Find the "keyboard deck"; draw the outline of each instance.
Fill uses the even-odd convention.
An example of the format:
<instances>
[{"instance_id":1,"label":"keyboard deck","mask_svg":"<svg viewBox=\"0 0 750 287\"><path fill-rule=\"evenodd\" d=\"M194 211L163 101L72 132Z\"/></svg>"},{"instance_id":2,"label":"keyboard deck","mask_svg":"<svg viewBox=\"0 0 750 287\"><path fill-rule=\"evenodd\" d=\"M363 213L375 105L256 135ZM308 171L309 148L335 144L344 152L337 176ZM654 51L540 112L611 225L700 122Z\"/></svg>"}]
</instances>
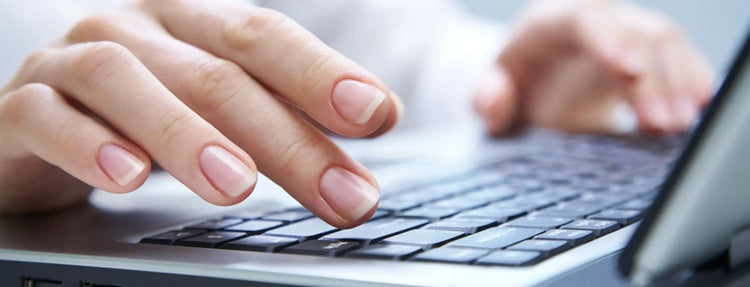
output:
<instances>
[{"instance_id":1,"label":"keyboard deck","mask_svg":"<svg viewBox=\"0 0 750 287\"><path fill-rule=\"evenodd\" d=\"M513 266L532 265L603 236L640 220L644 211L651 203L682 144L681 139L659 140L629 139L589 136L570 136L534 153L499 160L462 174L383 191L378 209L369 221L353 229L340 230L329 225L302 208L296 208L265 213L252 211L230 214L141 239L141 243L228 249L257 252L274 252L334 257L370 258L388 260L423 261L462 264Z\"/></svg>"}]
</instances>

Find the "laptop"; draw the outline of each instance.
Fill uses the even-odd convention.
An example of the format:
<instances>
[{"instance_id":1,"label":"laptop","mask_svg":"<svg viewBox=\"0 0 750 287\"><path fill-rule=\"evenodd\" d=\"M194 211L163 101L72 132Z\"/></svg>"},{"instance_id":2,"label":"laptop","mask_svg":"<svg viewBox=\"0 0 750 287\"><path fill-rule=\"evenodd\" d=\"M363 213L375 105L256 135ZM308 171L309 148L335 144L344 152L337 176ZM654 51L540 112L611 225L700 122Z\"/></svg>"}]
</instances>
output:
<instances>
[{"instance_id":1,"label":"laptop","mask_svg":"<svg viewBox=\"0 0 750 287\"><path fill-rule=\"evenodd\" d=\"M750 154L744 143L750 142L750 37L739 51L731 70L693 135L649 138L565 134L534 128L516 137L499 140L486 138L477 125L398 133L372 141L340 140L340 144L373 171L381 183L382 195L378 210L370 221L348 231L330 227L294 202L281 188L262 177L254 194L241 205L227 208L207 204L166 174L153 174L140 190L123 196L94 191L88 204L44 214L0 218L0 286L509 286L601 286L741 282L745 259L750 258L750 231L750 192L746 191Z\"/></svg>"}]
</instances>

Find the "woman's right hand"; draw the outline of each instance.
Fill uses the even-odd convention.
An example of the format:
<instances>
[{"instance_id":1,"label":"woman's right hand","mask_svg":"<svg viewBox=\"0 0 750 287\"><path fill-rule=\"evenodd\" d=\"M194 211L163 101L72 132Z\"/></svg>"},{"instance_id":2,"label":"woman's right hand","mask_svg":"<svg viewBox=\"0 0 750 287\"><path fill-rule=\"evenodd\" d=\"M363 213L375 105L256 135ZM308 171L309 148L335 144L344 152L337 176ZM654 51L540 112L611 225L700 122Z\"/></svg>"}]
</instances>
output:
<instances>
[{"instance_id":1,"label":"woman's right hand","mask_svg":"<svg viewBox=\"0 0 750 287\"><path fill-rule=\"evenodd\" d=\"M367 220L376 208L379 193L376 181L366 169L348 156L321 132L296 113L302 111L311 119L333 132L350 137L374 136L390 129L398 121L402 109L398 100L378 78L330 48L291 20L275 11L234 3L221 3L192 0L140 1L119 11L90 17L80 22L61 40L30 55L16 76L0 93L0 212L25 212L63 207L84 200L93 187L116 193L130 192L141 185L148 176L152 159L206 201L220 205L239 203L250 194L260 171L280 185L303 205L328 223L341 228L353 227Z\"/></svg>"}]
</instances>

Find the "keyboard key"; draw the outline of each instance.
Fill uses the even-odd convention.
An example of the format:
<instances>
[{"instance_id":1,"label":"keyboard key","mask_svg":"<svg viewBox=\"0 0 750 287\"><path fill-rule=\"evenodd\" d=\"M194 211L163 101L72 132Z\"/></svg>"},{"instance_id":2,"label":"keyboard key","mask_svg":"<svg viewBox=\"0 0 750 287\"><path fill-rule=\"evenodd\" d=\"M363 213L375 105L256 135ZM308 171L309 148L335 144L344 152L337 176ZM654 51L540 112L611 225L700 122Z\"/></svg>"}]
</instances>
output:
<instances>
[{"instance_id":1,"label":"keyboard key","mask_svg":"<svg viewBox=\"0 0 750 287\"><path fill-rule=\"evenodd\" d=\"M175 241L184 239L199 235L206 232L202 230L175 230L162 233L154 236L143 238L139 243L164 244L168 244L166 245L174 244Z\"/></svg>"},{"instance_id":2,"label":"keyboard key","mask_svg":"<svg viewBox=\"0 0 750 287\"><path fill-rule=\"evenodd\" d=\"M233 213L225 215L224 218L238 218L247 220L260 218L268 212L256 211L243 211L241 212Z\"/></svg>"},{"instance_id":3,"label":"keyboard key","mask_svg":"<svg viewBox=\"0 0 750 287\"><path fill-rule=\"evenodd\" d=\"M401 212L418 206L422 203L415 201L406 201L400 200L396 198L390 198L386 199L382 199L378 205L378 209L381 210L393 212Z\"/></svg>"},{"instance_id":4,"label":"keyboard key","mask_svg":"<svg viewBox=\"0 0 750 287\"><path fill-rule=\"evenodd\" d=\"M493 207L503 209L517 209L525 211L531 211L543 208L548 207L557 202L550 198L538 197L533 197L529 195L524 195L508 200L504 201L500 201L492 204L488 207Z\"/></svg>"},{"instance_id":5,"label":"keyboard key","mask_svg":"<svg viewBox=\"0 0 750 287\"><path fill-rule=\"evenodd\" d=\"M353 240L362 242L366 245L390 236L428 223L428 221L424 219L389 218L388 218L367 222L357 227L351 229L343 230L328 235L321 238L324 240Z\"/></svg>"},{"instance_id":6,"label":"keyboard key","mask_svg":"<svg viewBox=\"0 0 750 287\"><path fill-rule=\"evenodd\" d=\"M503 226L525 227L545 229L549 229L556 228L565 224L572 222L572 220L568 218L558 217L546 217L527 216L515 219L504 224Z\"/></svg>"},{"instance_id":7,"label":"keyboard key","mask_svg":"<svg viewBox=\"0 0 750 287\"><path fill-rule=\"evenodd\" d=\"M440 262L451 263L469 263L489 253L489 251L471 248L452 247L448 246L449 247L444 247L433 249L417 255L412 259L415 261Z\"/></svg>"},{"instance_id":8,"label":"keyboard key","mask_svg":"<svg viewBox=\"0 0 750 287\"><path fill-rule=\"evenodd\" d=\"M620 226L617 222L613 221L603 220L581 219L583 220L577 220L561 227L563 229L571 229L588 230L593 232L597 236L601 236L611 232L618 229Z\"/></svg>"},{"instance_id":9,"label":"keyboard key","mask_svg":"<svg viewBox=\"0 0 750 287\"><path fill-rule=\"evenodd\" d=\"M481 200L462 198L450 198L438 201L424 205L427 207L436 208L444 208L462 210L466 210L476 208L487 204L488 202Z\"/></svg>"},{"instance_id":10,"label":"keyboard key","mask_svg":"<svg viewBox=\"0 0 750 287\"><path fill-rule=\"evenodd\" d=\"M299 242L299 240L295 238L260 235L255 235L226 243L222 248L227 249L242 250L266 252L275 252Z\"/></svg>"},{"instance_id":11,"label":"keyboard key","mask_svg":"<svg viewBox=\"0 0 750 287\"><path fill-rule=\"evenodd\" d=\"M373 258L384 259L399 260L412 255L422 250L420 246L395 244L376 244L355 251L348 254L347 256L362 258Z\"/></svg>"},{"instance_id":12,"label":"keyboard key","mask_svg":"<svg viewBox=\"0 0 750 287\"><path fill-rule=\"evenodd\" d=\"M622 194L618 195L600 194L593 194L589 193L583 195L579 198L567 203L574 204L589 205L593 206L597 206L603 209L604 208L619 204L620 204L633 197L633 195Z\"/></svg>"},{"instance_id":13,"label":"keyboard key","mask_svg":"<svg viewBox=\"0 0 750 287\"><path fill-rule=\"evenodd\" d=\"M524 192L531 192L540 191L546 189L543 183L537 179L533 178L514 178L509 181L509 184L513 187L518 189Z\"/></svg>"},{"instance_id":14,"label":"keyboard key","mask_svg":"<svg viewBox=\"0 0 750 287\"><path fill-rule=\"evenodd\" d=\"M404 244L417 245L427 249L454 239L464 234L462 232L438 230L422 229L414 229L385 239L383 242L393 244Z\"/></svg>"},{"instance_id":15,"label":"keyboard key","mask_svg":"<svg viewBox=\"0 0 750 287\"><path fill-rule=\"evenodd\" d=\"M270 220L290 222L294 222L313 217L314 216L311 212L307 211L297 210L292 210L290 211L285 211L264 216L262 219L266 220Z\"/></svg>"},{"instance_id":16,"label":"keyboard key","mask_svg":"<svg viewBox=\"0 0 750 287\"><path fill-rule=\"evenodd\" d=\"M176 245L188 246L213 248L218 246L226 242L245 236L246 234L242 232L234 232L218 231L214 231L209 233L190 238L177 241Z\"/></svg>"},{"instance_id":17,"label":"keyboard key","mask_svg":"<svg viewBox=\"0 0 750 287\"><path fill-rule=\"evenodd\" d=\"M481 189L461 196L463 198L488 202L490 202L508 199L514 197L519 193L508 186L504 185L499 186L495 186Z\"/></svg>"},{"instance_id":18,"label":"keyboard key","mask_svg":"<svg viewBox=\"0 0 750 287\"><path fill-rule=\"evenodd\" d=\"M406 211L398 216L400 217L419 218L427 219L431 221L437 220L451 216L456 214L460 211L453 209L434 208L426 207L420 207L422 208L417 208Z\"/></svg>"},{"instance_id":19,"label":"keyboard key","mask_svg":"<svg viewBox=\"0 0 750 287\"><path fill-rule=\"evenodd\" d=\"M428 189L425 190L421 190L391 197L390 200L395 200L409 202L416 202L423 203L430 202L445 198L448 196L437 192L433 192Z\"/></svg>"},{"instance_id":20,"label":"keyboard key","mask_svg":"<svg viewBox=\"0 0 750 287\"><path fill-rule=\"evenodd\" d=\"M492 252L488 255L477 260L476 264L481 265L491 265L514 266L529 265L537 262L543 258L540 252L532 251L503 250L502 250Z\"/></svg>"},{"instance_id":21,"label":"keyboard key","mask_svg":"<svg viewBox=\"0 0 750 287\"><path fill-rule=\"evenodd\" d=\"M233 218L229 218L225 219L224 218L220 219L212 219L204 221L200 223L185 227L187 229L197 229L216 230L220 229L237 224L241 223L242 221L241 219Z\"/></svg>"},{"instance_id":22,"label":"keyboard key","mask_svg":"<svg viewBox=\"0 0 750 287\"><path fill-rule=\"evenodd\" d=\"M630 224L642 218L643 214L640 210L627 210L611 209L609 210L605 210L599 213L593 215L588 218L593 219L611 220L616 221L621 224L626 225Z\"/></svg>"},{"instance_id":23,"label":"keyboard key","mask_svg":"<svg viewBox=\"0 0 750 287\"><path fill-rule=\"evenodd\" d=\"M460 213L455 217L460 218L473 218L490 219L500 223L519 216L525 214L525 211L517 209L509 208L500 208L493 206L489 206L481 208L467 211Z\"/></svg>"},{"instance_id":24,"label":"keyboard key","mask_svg":"<svg viewBox=\"0 0 750 287\"><path fill-rule=\"evenodd\" d=\"M267 235L294 237L303 240L307 240L311 238L315 238L334 231L338 229L331 226L318 218L313 218L294 223L271 230L264 234Z\"/></svg>"},{"instance_id":25,"label":"keyboard key","mask_svg":"<svg viewBox=\"0 0 750 287\"><path fill-rule=\"evenodd\" d=\"M554 229L537 236L536 239L560 240L564 240L573 246L576 246L589 241L595 237L592 231L584 230L562 229Z\"/></svg>"},{"instance_id":26,"label":"keyboard key","mask_svg":"<svg viewBox=\"0 0 750 287\"><path fill-rule=\"evenodd\" d=\"M491 219L481 218L450 218L429 224L423 228L428 229L442 230L464 232L462 233L469 234L474 233L496 224L495 220Z\"/></svg>"},{"instance_id":27,"label":"keyboard key","mask_svg":"<svg viewBox=\"0 0 750 287\"><path fill-rule=\"evenodd\" d=\"M521 241L543 232L545 230L539 229L508 227L494 227L465 237L450 243L449 246L465 247L489 249L496 249L503 248Z\"/></svg>"},{"instance_id":28,"label":"keyboard key","mask_svg":"<svg viewBox=\"0 0 750 287\"><path fill-rule=\"evenodd\" d=\"M567 241L559 240L545 240L533 239L531 240L527 240L512 246L508 247L507 250L519 250L536 251L541 252L544 257L548 257L564 251L570 247Z\"/></svg>"},{"instance_id":29,"label":"keyboard key","mask_svg":"<svg viewBox=\"0 0 750 287\"><path fill-rule=\"evenodd\" d=\"M287 248L281 251L285 253L301 254L310 255L327 256L331 257L340 255L355 248L359 247L359 244L355 242L345 241L332 241L310 240Z\"/></svg>"},{"instance_id":30,"label":"keyboard key","mask_svg":"<svg viewBox=\"0 0 750 287\"><path fill-rule=\"evenodd\" d=\"M371 221L382 218L388 215L390 213L388 212L383 210L377 209L379 210L376 210L368 221Z\"/></svg>"},{"instance_id":31,"label":"keyboard key","mask_svg":"<svg viewBox=\"0 0 750 287\"><path fill-rule=\"evenodd\" d=\"M225 230L234 231L238 231L245 232L251 234L258 234L270 229L280 226L284 223L280 221L251 220L242 223L225 228Z\"/></svg>"},{"instance_id":32,"label":"keyboard key","mask_svg":"<svg viewBox=\"0 0 750 287\"><path fill-rule=\"evenodd\" d=\"M652 201L651 200L641 199L635 199L627 202L621 205L617 206L617 209L634 210L644 210L648 208L652 203Z\"/></svg>"},{"instance_id":33,"label":"keyboard key","mask_svg":"<svg viewBox=\"0 0 750 287\"><path fill-rule=\"evenodd\" d=\"M602 208L598 206L565 203L561 203L541 210L535 215L544 216L558 216L574 218L580 218L597 212Z\"/></svg>"}]
</instances>

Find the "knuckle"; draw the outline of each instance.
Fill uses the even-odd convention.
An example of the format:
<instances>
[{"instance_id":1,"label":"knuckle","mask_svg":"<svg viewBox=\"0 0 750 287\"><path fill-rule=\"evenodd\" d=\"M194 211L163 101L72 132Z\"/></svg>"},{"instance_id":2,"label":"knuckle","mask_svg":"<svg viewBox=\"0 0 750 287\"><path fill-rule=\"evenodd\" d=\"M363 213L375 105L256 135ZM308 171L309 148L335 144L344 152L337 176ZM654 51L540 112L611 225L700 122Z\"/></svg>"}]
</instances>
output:
<instances>
[{"instance_id":1,"label":"knuckle","mask_svg":"<svg viewBox=\"0 0 750 287\"><path fill-rule=\"evenodd\" d=\"M54 133L52 140L52 145L55 150L64 151L73 149L77 144L76 140L81 131L90 128L85 121L80 120L80 118L68 118L59 123Z\"/></svg>"},{"instance_id":2,"label":"knuckle","mask_svg":"<svg viewBox=\"0 0 750 287\"><path fill-rule=\"evenodd\" d=\"M299 93L306 93L313 92L315 88L321 84L321 75L330 75L336 72L335 65L336 56L331 52L319 53L302 71L297 82L300 83L299 87L303 90Z\"/></svg>"},{"instance_id":3,"label":"knuckle","mask_svg":"<svg viewBox=\"0 0 750 287\"><path fill-rule=\"evenodd\" d=\"M26 69L34 69L42 63L49 59L53 51L49 47L44 49L37 50L28 55L24 61L22 66Z\"/></svg>"},{"instance_id":4,"label":"knuckle","mask_svg":"<svg viewBox=\"0 0 750 287\"><path fill-rule=\"evenodd\" d=\"M93 86L112 76L116 71L126 64L128 58L132 57L127 49L121 45L113 42L104 41L100 42L94 42L82 44L77 44L78 48L70 59L70 70L73 78L88 86Z\"/></svg>"},{"instance_id":5,"label":"knuckle","mask_svg":"<svg viewBox=\"0 0 750 287\"><path fill-rule=\"evenodd\" d=\"M0 115L4 124L14 126L22 122L26 115L34 113L38 106L47 101L53 100L55 94L50 87L42 84L32 83L34 84L27 84L18 89L3 96L0 102Z\"/></svg>"},{"instance_id":6,"label":"knuckle","mask_svg":"<svg viewBox=\"0 0 750 287\"><path fill-rule=\"evenodd\" d=\"M172 111L164 114L159 122L159 131L157 139L157 145L164 147L168 147L173 146L179 142L181 136L184 135L187 130L194 126L197 115L186 111Z\"/></svg>"},{"instance_id":7,"label":"knuckle","mask_svg":"<svg viewBox=\"0 0 750 287\"><path fill-rule=\"evenodd\" d=\"M279 26L288 21L287 17L279 12L265 8L254 8L253 10L238 21L229 21L224 28L221 35L224 42L232 49L245 51L252 49L257 46L262 46L275 31Z\"/></svg>"},{"instance_id":8,"label":"knuckle","mask_svg":"<svg viewBox=\"0 0 750 287\"><path fill-rule=\"evenodd\" d=\"M66 37L70 42L78 42L89 41L103 38L104 37L113 31L120 30L121 23L128 23L121 19L120 15L113 12L101 13L90 16L76 23L67 34Z\"/></svg>"},{"instance_id":9,"label":"knuckle","mask_svg":"<svg viewBox=\"0 0 750 287\"><path fill-rule=\"evenodd\" d=\"M238 93L244 80L245 73L238 65L226 60L211 60L199 64L194 73L194 79L190 81L191 85L188 88L188 97L197 110L212 111L220 108Z\"/></svg>"},{"instance_id":10,"label":"knuckle","mask_svg":"<svg viewBox=\"0 0 750 287\"><path fill-rule=\"evenodd\" d=\"M282 172L294 178L299 174L301 169L299 165L301 158L307 158L323 149L321 147L324 143L323 138L313 133L304 133L296 135L296 137L278 146L277 154L280 166Z\"/></svg>"}]
</instances>

